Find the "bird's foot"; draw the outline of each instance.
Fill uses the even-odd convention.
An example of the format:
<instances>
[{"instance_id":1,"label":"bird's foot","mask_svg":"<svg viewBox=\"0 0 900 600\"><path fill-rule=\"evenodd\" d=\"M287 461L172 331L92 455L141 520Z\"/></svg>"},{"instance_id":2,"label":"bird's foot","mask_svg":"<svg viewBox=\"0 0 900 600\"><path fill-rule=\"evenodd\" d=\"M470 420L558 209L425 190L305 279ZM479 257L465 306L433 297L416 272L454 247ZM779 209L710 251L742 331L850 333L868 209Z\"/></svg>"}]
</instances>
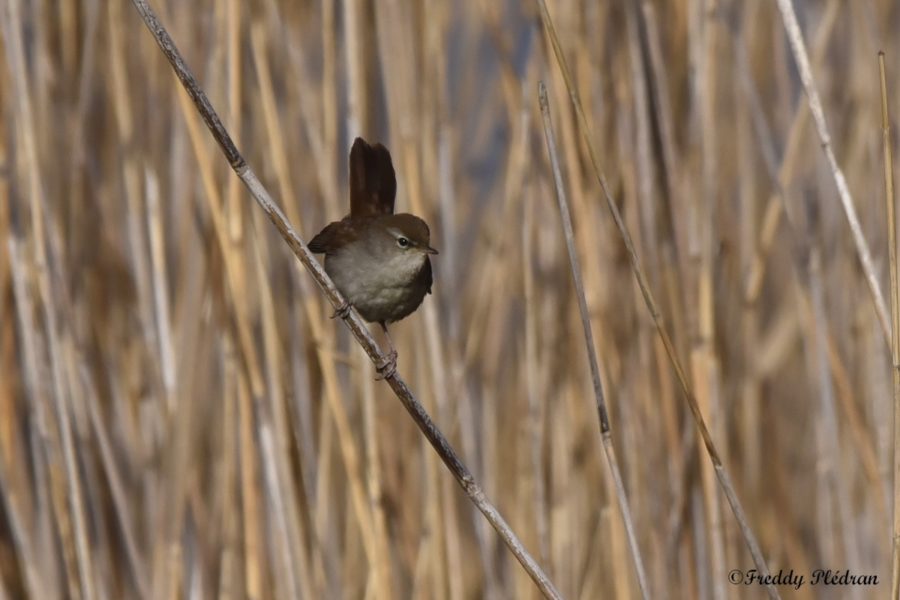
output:
<instances>
[{"instance_id":1,"label":"bird's foot","mask_svg":"<svg viewBox=\"0 0 900 600\"><path fill-rule=\"evenodd\" d=\"M333 319L339 317L342 319L346 318L349 314L351 307L350 303L348 301L344 300L343 304L336 309L330 318Z\"/></svg>"},{"instance_id":2,"label":"bird's foot","mask_svg":"<svg viewBox=\"0 0 900 600\"><path fill-rule=\"evenodd\" d=\"M375 367L378 374L375 379L376 381L385 380L395 375L397 368L397 360L398 356L397 351L393 350L387 354L382 362Z\"/></svg>"}]
</instances>

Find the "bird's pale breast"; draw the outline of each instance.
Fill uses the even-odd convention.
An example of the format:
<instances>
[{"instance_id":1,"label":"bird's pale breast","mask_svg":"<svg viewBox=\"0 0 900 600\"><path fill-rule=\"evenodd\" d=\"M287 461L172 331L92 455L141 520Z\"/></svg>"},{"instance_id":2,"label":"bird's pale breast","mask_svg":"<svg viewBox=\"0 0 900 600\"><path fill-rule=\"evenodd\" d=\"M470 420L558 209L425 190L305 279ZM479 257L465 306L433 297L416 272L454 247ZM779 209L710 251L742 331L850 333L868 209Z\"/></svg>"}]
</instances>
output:
<instances>
[{"instance_id":1,"label":"bird's pale breast","mask_svg":"<svg viewBox=\"0 0 900 600\"><path fill-rule=\"evenodd\" d=\"M399 254L387 261L378 263L375 267L371 267L371 257L360 257L353 248L326 256L324 267L341 292L366 321L392 323L402 319L418 308L430 286L422 285L420 275L428 258L423 254L415 251Z\"/></svg>"}]
</instances>

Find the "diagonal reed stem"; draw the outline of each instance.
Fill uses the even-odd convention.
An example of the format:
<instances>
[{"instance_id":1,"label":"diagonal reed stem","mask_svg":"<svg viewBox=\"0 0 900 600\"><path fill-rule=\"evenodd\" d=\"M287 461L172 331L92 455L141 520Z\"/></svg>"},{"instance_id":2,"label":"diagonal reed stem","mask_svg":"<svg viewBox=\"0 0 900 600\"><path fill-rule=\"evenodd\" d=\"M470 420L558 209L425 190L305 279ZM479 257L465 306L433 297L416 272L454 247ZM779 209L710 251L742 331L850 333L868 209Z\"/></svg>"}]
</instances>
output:
<instances>
[{"instance_id":1,"label":"diagonal reed stem","mask_svg":"<svg viewBox=\"0 0 900 600\"><path fill-rule=\"evenodd\" d=\"M264 211L297 258L310 273L335 309L344 305L344 300L338 290L308 249L242 156L166 30L145 0L132 0L143 21L157 42L231 166L258 204ZM548 577L527 550L496 508L488 499L470 472L403 380L395 373L385 379L469 498L488 520L546 598L558 599L562 597ZM370 332L355 310L350 310L341 318L374 364L382 364L385 358Z\"/></svg>"},{"instance_id":2,"label":"diagonal reed stem","mask_svg":"<svg viewBox=\"0 0 900 600\"><path fill-rule=\"evenodd\" d=\"M537 0L544 28L547 34L575 110L580 131L589 153L591 164L611 214L624 243L632 270L675 373L707 452L713 465L720 486L738 523L757 570L768 581L769 572L760 548L726 470L711 436L696 399L674 347L637 255L633 241L609 189L605 176L601 169L588 123L568 65L566 61L551 17L545 0ZM765 586L770 598L781 598L774 585L769 584Z\"/></svg>"},{"instance_id":3,"label":"diagonal reed stem","mask_svg":"<svg viewBox=\"0 0 900 600\"><path fill-rule=\"evenodd\" d=\"M646 575L636 537L630 510L613 444L610 424L588 310L580 265L577 253L570 211L560 169L556 142L550 113L546 87L542 80L539 84L539 98L546 140L569 259L589 360L603 446L608 464L614 480L617 499L619 504L639 585L644 599L650 598Z\"/></svg>"},{"instance_id":4,"label":"diagonal reed stem","mask_svg":"<svg viewBox=\"0 0 900 600\"><path fill-rule=\"evenodd\" d=\"M778 5L807 97L809 105L820 141L836 185L841 204L850 227L857 254L872 297L877 316L886 341L890 346L891 330L886 306L869 248L862 230L845 177L836 159L822 105L814 80L802 34L791 0L778 0Z\"/></svg>"}]
</instances>

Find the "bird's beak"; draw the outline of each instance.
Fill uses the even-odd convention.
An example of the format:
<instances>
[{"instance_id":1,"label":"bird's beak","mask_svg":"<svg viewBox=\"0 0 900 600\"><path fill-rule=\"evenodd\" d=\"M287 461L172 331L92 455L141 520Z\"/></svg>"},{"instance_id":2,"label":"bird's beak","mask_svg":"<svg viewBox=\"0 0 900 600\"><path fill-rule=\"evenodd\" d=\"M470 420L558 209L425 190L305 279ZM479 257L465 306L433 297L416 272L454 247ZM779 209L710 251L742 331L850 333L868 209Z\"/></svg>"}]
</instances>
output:
<instances>
[{"instance_id":1,"label":"bird's beak","mask_svg":"<svg viewBox=\"0 0 900 600\"><path fill-rule=\"evenodd\" d=\"M435 255L439 254L438 250L426 245L423 249L427 254L431 254Z\"/></svg>"}]
</instances>

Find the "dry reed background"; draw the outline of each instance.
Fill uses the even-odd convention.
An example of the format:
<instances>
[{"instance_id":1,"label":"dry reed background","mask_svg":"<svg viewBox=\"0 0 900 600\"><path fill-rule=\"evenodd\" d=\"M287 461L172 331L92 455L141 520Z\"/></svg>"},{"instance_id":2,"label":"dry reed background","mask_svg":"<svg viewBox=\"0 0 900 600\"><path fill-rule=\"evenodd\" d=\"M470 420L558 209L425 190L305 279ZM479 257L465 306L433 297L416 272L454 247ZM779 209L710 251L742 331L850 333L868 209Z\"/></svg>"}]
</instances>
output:
<instances>
[{"instance_id":1,"label":"dry reed background","mask_svg":"<svg viewBox=\"0 0 900 600\"><path fill-rule=\"evenodd\" d=\"M130 2L3 0L0 96L0 598L98 597L529 598L538 592L457 486L341 325L222 159ZM605 459L538 111L537 81L547 81L619 459L653 596L677 598L761 597L763 588L731 586L726 573L753 567L734 519L720 493L591 171L565 87L532 3L207 1L153 3L245 156L306 239L347 209L345 154L354 135L384 141L392 151L400 185L398 206L427 218L437 247L435 296L394 330L400 371L566 598L636 598L639 593ZM879 587L778 588L785 598L869 598L889 596L892 439L890 356L815 129L775 2L554 2L549 4L583 99L601 160L718 445L772 571L829 568L878 575ZM825 1L797 3L837 156L855 200L884 291L888 289L877 50L887 52L889 90L900 80L900 8L894 1ZM256 377L275 427L259 428L250 396ZM258 363L241 365L239 328L250 327Z\"/></svg>"}]
</instances>

